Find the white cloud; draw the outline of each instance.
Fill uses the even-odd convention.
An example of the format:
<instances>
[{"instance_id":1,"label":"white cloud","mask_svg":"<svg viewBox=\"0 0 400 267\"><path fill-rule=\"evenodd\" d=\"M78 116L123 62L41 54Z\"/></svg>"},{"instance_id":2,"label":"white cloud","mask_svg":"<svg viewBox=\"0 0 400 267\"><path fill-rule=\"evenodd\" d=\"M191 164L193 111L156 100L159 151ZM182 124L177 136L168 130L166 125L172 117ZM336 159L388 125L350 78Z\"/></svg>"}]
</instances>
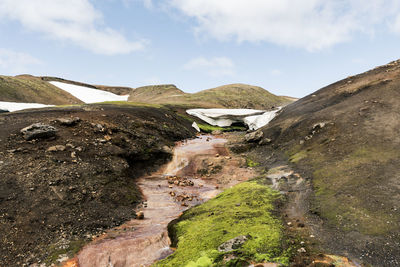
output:
<instances>
[{"instance_id":1,"label":"white cloud","mask_svg":"<svg viewBox=\"0 0 400 267\"><path fill-rule=\"evenodd\" d=\"M145 41L137 41L133 42L129 41L120 33L106 26L102 25L102 13L96 9L88 0L0 0L0 18L4 18L18 21L27 29L45 34L48 37L59 40L71 42L83 48L98 54L112 55L117 54L124 54L143 49L145 45Z\"/></svg>"},{"instance_id":2,"label":"white cloud","mask_svg":"<svg viewBox=\"0 0 400 267\"><path fill-rule=\"evenodd\" d=\"M218 57L208 58L202 57L198 57L191 60L183 66L185 70L196 70L204 72L211 76L217 77L220 76L229 76L234 74L235 65L233 61L229 58L225 57Z\"/></svg>"},{"instance_id":3,"label":"white cloud","mask_svg":"<svg viewBox=\"0 0 400 267\"><path fill-rule=\"evenodd\" d=\"M41 64L41 61L30 55L25 53L12 51L13 50L4 49L0 48L0 69L2 69L3 73L6 73L11 75L20 74L26 71L27 71L28 67L32 65L36 65Z\"/></svg>"},{"instance_id":4,"label":"white cloud","mask_svg":"<svg viewBox=\"0 0 400 267\"><path fill-rule=\"evenodd\" d=\"M395 21L396 14L400 14L400 1L394 0L281 0L166 0L173 8L177 9L185 15L194 18L198 24L194 31L198 34L204 34L223 41L235 39L240 42L244 41L255 42L268 42L287 46L304 48L308 50L319 50L351 39L354 34L361 32L371 34L383 24L395 24L400 34L400 17Z\"/></svg>"}]
</instances>

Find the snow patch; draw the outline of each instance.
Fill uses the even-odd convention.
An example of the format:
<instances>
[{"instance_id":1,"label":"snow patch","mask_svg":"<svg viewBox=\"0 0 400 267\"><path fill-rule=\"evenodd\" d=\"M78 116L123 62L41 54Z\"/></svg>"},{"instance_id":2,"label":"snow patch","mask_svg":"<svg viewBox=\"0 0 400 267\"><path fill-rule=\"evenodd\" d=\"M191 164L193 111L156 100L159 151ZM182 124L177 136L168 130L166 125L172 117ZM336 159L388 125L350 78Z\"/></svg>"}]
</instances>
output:
<instances>
[{"instance_id":1,"label":"snow patch","mask_svg":"<svg viewBox=\"0 0 400 267\"><path fill-rule=\"evenodd\" d=\"M196 129L197 132L200 132L200 129L197 123L195 122L193 122L192 126L195 130Z\"/></svg>"},{"instance_id":2,"label":"snow patch","mask_svg":"<svg viewBox=\"0 0 400 267\"><path fill-rule=\"evenodd\" d=\"M272 111L268 111L264 113L261 115L249 116L244 118L244 123L248 126L250 130L256 130L268 124L277 114L277 113L280 109L279 107L279 109Z\"/></svg>"},{"instance_id":3,"label":"snow patch","mask_svg":"<svg viewBox=\"0 0 400 267\"><path fill-rule=\"evenodd\" d=\"M241 122L248 126L250 130L256 130L264 126L270 122L276 115L280 108L279 109L271 111L248 109L190 109L186 111L190 115L195 116L201 119L211 125L222 127L227 127L231 126L234 122Z\"/></svg>"},{"instance_id":4,"label":"snow patch","mask_svg":"<svg viewBox=\"0 0 400 267\"><path fill-rule=\"evenodd\" d=\"M26 103L8 102L0 101L0 109L3 110L7 110L10 112L26 109L36 108L40 108L54 106L52 105L48 105L36 103Z\"/></svg>"},{"instance_id":5,"label":"snow patch","mask_svg":"<svg viewBox=\"0 0 400 267\"><path fill-rule=\"evenodd\" d=\"M56 81L52 81L48 83L50 83L55 86L69 93L85 103L95 103L109 101L127 101L129 96L129 95L120 96L109 92L97 89L89 88L90 87L80 86Z\"/></svg>"}]
</instances>

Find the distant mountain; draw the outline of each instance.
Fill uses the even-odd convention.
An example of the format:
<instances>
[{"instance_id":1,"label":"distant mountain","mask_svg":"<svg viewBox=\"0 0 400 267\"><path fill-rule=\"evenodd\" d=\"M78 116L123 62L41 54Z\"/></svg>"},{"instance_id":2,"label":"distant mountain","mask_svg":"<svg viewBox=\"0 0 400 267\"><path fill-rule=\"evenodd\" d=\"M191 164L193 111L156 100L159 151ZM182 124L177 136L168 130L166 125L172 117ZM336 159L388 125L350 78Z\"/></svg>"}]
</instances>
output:
<instances>
[{"instance_id":1,"label":"distant mountain","mask_svg":"<svg viewBox=\"0 0 400 267\"><path fill-rule=\"evenodd\" d=\"M39 77L28 75L20 75L15 77L7 76L0 76L0 101L26 103L31 103L52 104L56 105L69 104L78 104L83 102L81 101L65 91L43 80Z\"/></svg>"},{"instance_id":2,"label":"distant mountain","mask_svg":"<svg viewBox=\"0 0 400 267\"><path fill-rule=\"evenodd\" d=\"M54 105L73 104L79 104L86 100L80 99L78 95L66 90L62 90L60 85L57 87L55 82L77 86L81 86L73 88L81 93L85 88L106 91L117 95L124 96L130 95L128 101L142 103L175 105L187 107L212 108L241 108L264 109L269 109L279 106L283 106L296 100L293 98L282 96L277 96L260 87L242 84L234 84L226 85L211 89L205 90L192 94L184 92L172 84L143 86L135 89L129 87L96 85L88 84L56 77L45 76L39 77L28 75L20 75L15 77L7 76L0 76L0 101L27 103L37 103Z\"/></svg>"},{"instance_id":3,"label":"distant mountain","mask_svg":"<svg viewBox=\"0 0 400 267\"><path fill-rule=\"evenodd\" d=\"M110 92L119 95L129 95L133 88L129 87L117 86L94 85L75 81L65 79L56 77L44 76L40 77L43 81L55 81L72 84L75 85L82 86L94 89L97 89Z\"/></svg>"},{"instance_id":4,"label":"distant mountain","mask_svg":"<svg viewBox=\"0 0 400 267\"><path fill-rule=\"evenodd\" d=\"M130 95L128 101L137 102L144 102L162 104L182 105L194 107L213 108L239 108L268 109L293 102L294 100L287 97L277 96L260 87L243 84L230 84L211 89L201 91L193 94L185 93L174 85L161 85L140 87L133 90Z\"/></svg>"}]
</instances>

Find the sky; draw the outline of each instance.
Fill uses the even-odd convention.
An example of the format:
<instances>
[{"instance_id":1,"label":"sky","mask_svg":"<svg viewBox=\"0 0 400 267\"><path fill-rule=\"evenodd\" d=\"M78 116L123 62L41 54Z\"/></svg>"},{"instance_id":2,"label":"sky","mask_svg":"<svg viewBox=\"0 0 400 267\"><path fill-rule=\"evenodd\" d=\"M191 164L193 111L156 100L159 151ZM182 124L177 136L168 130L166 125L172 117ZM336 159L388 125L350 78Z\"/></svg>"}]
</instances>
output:
<instances>
[{"instance_id":1,"label":"sky","mask_svg":"<svg viewBox=\"0 0 400 267\"><path fill-rule=\"evenodd\" d=\"M0 0L0 75L30 74L41 76L55 76L87 83L136 87L153 84L173 84L186 92L193 92L232 83L242 83L260 86L275 94L297 97L302 97L339 80L400 58L400 1L394 0L189 0Z\"/></svg>"}]
</instances>

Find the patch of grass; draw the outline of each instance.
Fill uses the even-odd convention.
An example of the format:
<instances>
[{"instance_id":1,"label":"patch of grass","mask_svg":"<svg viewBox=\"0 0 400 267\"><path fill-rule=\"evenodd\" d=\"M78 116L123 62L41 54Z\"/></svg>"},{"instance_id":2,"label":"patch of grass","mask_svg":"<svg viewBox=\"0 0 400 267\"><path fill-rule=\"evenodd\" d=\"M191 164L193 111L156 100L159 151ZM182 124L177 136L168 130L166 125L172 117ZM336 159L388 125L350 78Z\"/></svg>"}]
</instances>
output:
<instances>
[{"instance_id":1,"label":"patch of grass","mask_svg":"<svg viewBox=\"0 0 400 267\"><path fill-rule=\"evenodd\" d=\"M260 184L255 181L250 181L238 185L223 192L213 199L184 213L178 222L170 227L175 235L177 243L177 248L174 254L154 265L157 266L221 266L224 252L218 251L218 247L223 243L233 238L243 235L250 237L243 246L230 253L234 253L240 260L254 260L260 262L278 262L288 265L290 250L285 248L283 229L281 221L273 216L274 202L281 198L280 194L267 186Z\"/></svg>"},{"instance_id":2,"label":"patch of grass","mask_svg":"<svg viewBox=\"0 0 400 267\"><path fill-rule=\"evenodd\" d=\"M238 126L222 127L214 126L207 124L197 123L201 131L206 133L210 133L213 131L218 131L218 130L223 132L240 131L244 131L247 129L244 127Z\"/></svg>"},{"instance_id":3,"label":"patch of grass","mask_svg":"<svg viewBox=\"0 0 400 267\"><path fill-rule=\"evenodd\" d=\"M260 165L258 162L256 162L249 158L246 158L246 163L247 167L256 167Z\"/></svg>"},{"instance_id":4,"label":"patch of grass","mask_svg":"<svg viewBox=\"0 0 400 267\"><path fill-rule=\"evenodd\" d=\"M137 102L119 101L104 101L106 102L93 103L96 104L104 104L117 105L130 106L147 107L157 108L161 108L164 106L160 104L157 104L143 103Z\"/></svg>"},{"instance_id":5,"label":"patch of grass","mask_svg":"<svg viewBox=\"0 0 400 267\"><path fill-rule=\"evenodd\" d=\"M294 163L298 163L301 160L307 157L307 152L304 150L303 150L299 152L294 154L289 158L290 162Z\"/></svg>"}]
</instances>

